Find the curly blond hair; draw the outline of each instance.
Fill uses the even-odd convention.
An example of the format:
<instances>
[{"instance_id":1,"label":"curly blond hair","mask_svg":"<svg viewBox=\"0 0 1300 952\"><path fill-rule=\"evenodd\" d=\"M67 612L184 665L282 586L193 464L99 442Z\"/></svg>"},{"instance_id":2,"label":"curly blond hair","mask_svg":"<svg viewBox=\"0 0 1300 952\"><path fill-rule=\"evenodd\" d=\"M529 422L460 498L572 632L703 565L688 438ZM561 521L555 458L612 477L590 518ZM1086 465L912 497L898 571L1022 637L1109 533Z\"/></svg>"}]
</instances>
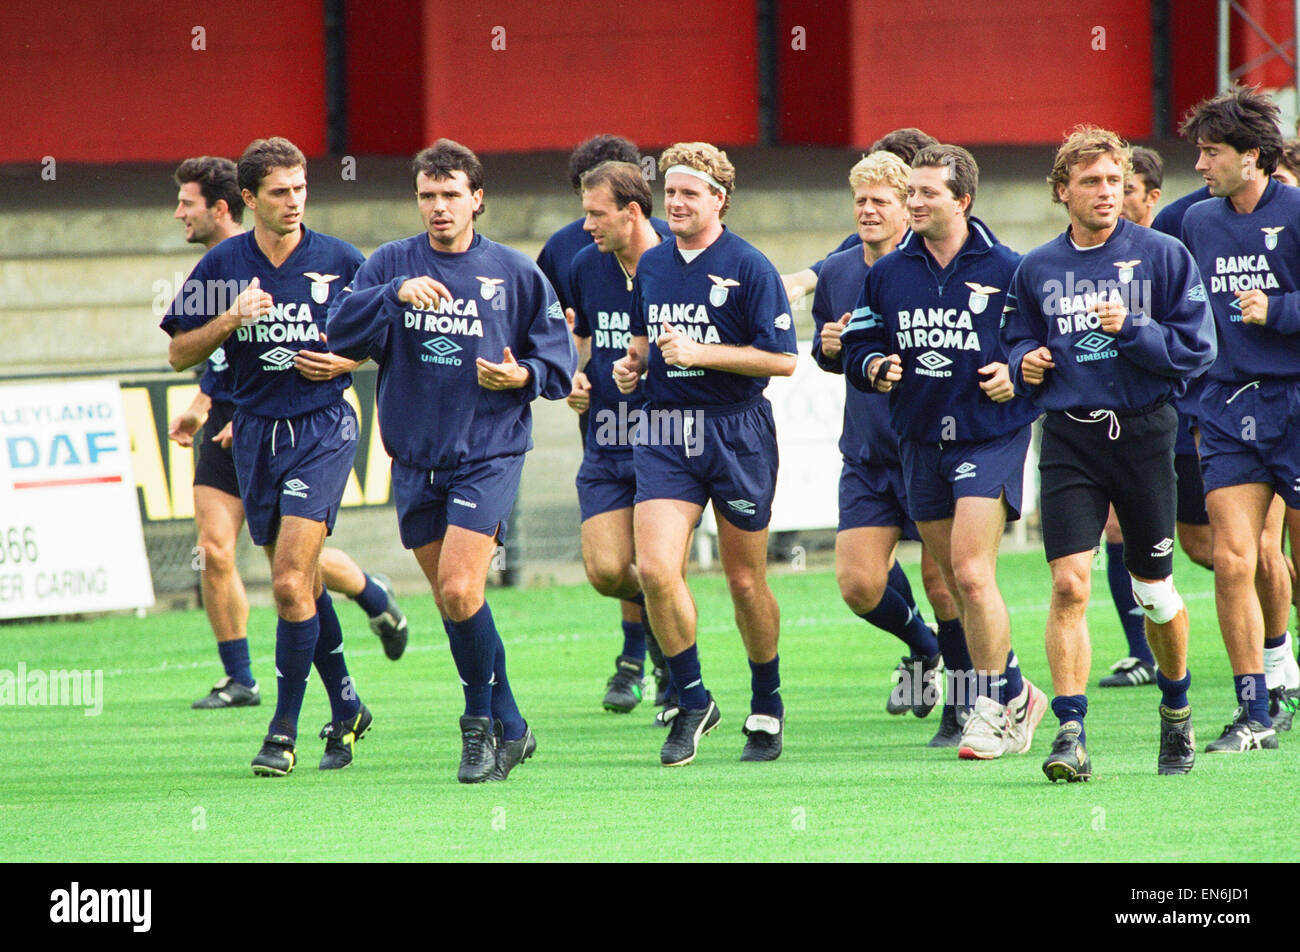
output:
<instances>
[{"instance_id":1,"label":"curly blond hair","mask_svg":"<svg viewBox=\"0 0 1300 952\"><path fill-rule=\"evenodd\" d=\"M1057 187L1069 184L1071 167L1078 165L1090 165L1100 156L1109 155L1120 164L1121 172L1125 179L1133 175L1132 152L1128 143L1114 132L1091 125L1078 125L1069 133L1056 154L1051 172L1047 179L1052 191L1052 202L1062 204Z\"/></svg>"},{"instance_id":2,"label":"curly blond hair","mask_svg":"<svg viewBox=\"0 0 1300 952\"><path fill-rule=\"evenodd\" d=\"M684 165L709 174L723 187L725 198L719 217L724 216L729 207L732 193L735 187L735 169L725 152L707 142L683 142L674 144L664 151L659 160L659 168L661 173L675 165ZM710 192L717 194L717 190L709 185Z\"/></svg>"},{"instance_id":3,"label":"curly blond hair","mask_svg":"<svg viewBox=\"0 0 1300 952\"><path fill-rule=\"evenodd\" d=\"M850 170L848 178L850 186L854 190L863 185L871 186L883 184L892 188L898 196L901 204L906 204L908 192L909 167L898 155L887 151L881 150L873 152L859 160Z\"/></svg>"}]
</instances>

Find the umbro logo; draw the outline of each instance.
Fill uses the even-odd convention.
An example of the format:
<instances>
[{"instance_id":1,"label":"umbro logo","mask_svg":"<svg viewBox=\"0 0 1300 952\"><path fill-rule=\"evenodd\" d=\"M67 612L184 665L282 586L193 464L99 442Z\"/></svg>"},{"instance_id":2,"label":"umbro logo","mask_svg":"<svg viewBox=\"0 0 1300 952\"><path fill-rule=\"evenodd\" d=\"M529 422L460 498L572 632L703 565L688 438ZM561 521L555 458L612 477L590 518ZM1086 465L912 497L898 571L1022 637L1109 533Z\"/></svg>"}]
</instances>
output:
<instances>
[{"instance_id":1,"label":"umbro logo","mask_svg":"<svg viewBox=\"0 0 1300 952\"><path fill-rule=\"evenodd\" d=\"M261 354L259 358L263 363L263 370L280 371L291 369L294 359L297 355L297 351L282 347L276 347Z\"/></svg>"},{"instance_id":2,"label":"umbro logo","mask_svg":"<svg viewBox=\"0 0 1300 952\"><path fill-rule=\"evenodd\" d=\"M748 500L740 499L738 500L730 500L726 502L733 510L744 515L752 516L756 514L756 504Z\"/></svg>"},{"instance_id":3,"label":"umbro logo","mask_svg":"<svg viewBox=\"0 0 1300 952\"><path fill-rule=\"evenodd\" d=\"M300 498L307 498L308 494L306 491L311 487L300 479L294 478L284 483L282 494L290 495Z\"/></svg>"},{"instance_id":4,"label":"umbro logo","mask_svg":"<svg viewBox=\"0 0 1300 952\"><path fill-rule=\"evenodd\" d=\"M472 509L477 509L477 504L469 501L453 497L452 497L450 501L455 504Z\"/></svg>"},{"instance_id":5,"label":"umbro logo","mask_svg":"<svg viewBox=\"0 0 1300 952\"><path fill-rule=\"evenodd\" d=\"M952 360L942 354L932 350L919 355L916 359L918 363L928 370L937 370L952 364Z\"/></svg>"},{"instance_id":6,"label":"umbro logo","mask_svg":"<svg viewBox=\"0 0 1300 952\"><path fill-rule=\"evenodd\" d=\"M1166 537L1153 547L1152 552L1152 557L1162 557L1169 554L1172 550L1173 544L1173 538Z\"/></svg>"},{"instance_id":7,"label":"umbro logo","mask_svg":"<svg viewBox=\"0 0 1300 952\"><path fill-rule=\"evenodd\" d=\"M1194 303L1203 303L1207 301L1207 293L1204 285L1199 283L1188 291L1186 296L1188 300Z\"/></svg>"},{"instance_id":8,"label":"umbro logo","mask_svg":"<svg viewBox=\"0 0 1300 952\"><path fill-rule=\"evenodd\" d=\"M976 468L976 464L967 461L956 467L955 472L954 481L966 478L972 478L977 475Z\"/></svg>"},{"instance_id":9,"label":"umbro logo","mask_svg":"<svg viewBox=\"0 0 1300 952\"><path fill-rule=\"evenodd\" d=\"M792 325L792 321L791 316L787 313L782 313L775 318L774 323L775 328L782 331L789 330Z\"/></svg>"},{"instance_id":10,"label":"umbro logo","mask_svg":"<svg viewBox=\"0 0 1300 952\"><path fill-rule=\"evenodd\" d=\"M1112 345L1115 341L1109 336L1095 331L1091 331L1075 342L1074 347L1081 349L1090 353L1095 353L1104 349Z\"/></svg>"},{"instance_id":11,"label":"umbro logo","mask_svg":"<svg viewBox=\"0 0 1300 952\"><path fill-rule=\"evenodd\" d=\"M445 336L439 336L423 342L422 346L427 350L439 357L445 357L463 349L459 344Z\"/></svg>"}]
</instances>

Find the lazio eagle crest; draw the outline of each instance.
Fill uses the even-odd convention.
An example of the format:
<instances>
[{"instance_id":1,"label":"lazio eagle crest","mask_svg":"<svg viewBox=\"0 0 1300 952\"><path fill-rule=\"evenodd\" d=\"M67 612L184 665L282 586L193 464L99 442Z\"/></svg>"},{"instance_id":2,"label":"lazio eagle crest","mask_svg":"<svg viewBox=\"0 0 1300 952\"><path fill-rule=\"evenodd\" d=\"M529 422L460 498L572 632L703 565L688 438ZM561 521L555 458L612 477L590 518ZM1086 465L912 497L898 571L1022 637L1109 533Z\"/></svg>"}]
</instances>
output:
<instances>
[{"instance_id":1,"label":"lazio eagle crest","mask_svg":"<svg viewBox=\"0 0 1300 952\"><path fill-rule=\"evenodd\" d=\"M722 307L728 299L730 288L739 286L740 282L730 278L722 278L709 273L708 277L714 282L714 287L710 288L709 301L715 307Z\"/></svg>"},{"instance_id":2,"label":"lazio eagle crest","mask_svg":"<svg viewBox=\"0 0 1300 952\"><path fill-rule=\"evenodd\" d=\"M981 314L986 309L990 295L999 293L1000 289L994 287L984 286L975 282L965 282L966 286L972 290L968 303L969 310L974 314Z\"/></svg>"},{"instance_id":3,"label":"lazio eagle crest","mask_svg":"<svg viewBox=\"0 0 1300 952\"><path fill-rule=\"evenodd\" d=\"M314 272L304 272L304 276L311 279L311 296L313 301L319 304L325 304L329 294L329 284L341 276L330 274L322 274Z\"/></svg>"}]
</instances>

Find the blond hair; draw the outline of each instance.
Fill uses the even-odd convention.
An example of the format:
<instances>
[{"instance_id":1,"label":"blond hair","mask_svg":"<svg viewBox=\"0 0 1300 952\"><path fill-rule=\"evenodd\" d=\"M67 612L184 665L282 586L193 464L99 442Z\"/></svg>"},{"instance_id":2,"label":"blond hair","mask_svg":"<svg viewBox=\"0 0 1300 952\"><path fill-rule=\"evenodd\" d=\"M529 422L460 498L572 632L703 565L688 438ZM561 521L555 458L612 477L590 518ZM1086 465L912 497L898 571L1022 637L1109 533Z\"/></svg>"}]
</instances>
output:
<instances>
[{"instance_id":1,"label":"blond hair","mask_svg":"<svg viewBox=\"0 0 1300 952\"><path fill-rule=\"evenodd\" d=\"M1070 169L1077 165L1090 165L1103 155L1109 155L1120 164L1122 176L1126 179L1133 175L1132 152L1129 144L1114 132L1091 125L1080 125L1068 134L1056 154L1051 173L1046 179L1052 190L1052 202L1063 204L1059 196L1058 186L1069 185Z\"/></svg>"},{"instance_id":2,"label":"blond hair","mask_svg":"<svg viewBox=\"0 0 1300 952\"><path fill-rule=\"evenodd\" d=\"M725 198L719 217L724 216L729 207L732 193L735 187L735 169L725 152L706 142L683 142L674 144L664 151L659 160L659 170L665 172L674 165L684 165L708 174L721 185ZM717 195L717 189L709 185L710 192Z\"/></svg>"},{"instance_id":3,"label":"blond hair","mask_svg":"<svg viewBox=\"0 0 1300 952\"><path fill-rule=\"evenodd\" d=\"M863 157L850 169L848 179L851 188L855 190L861 186L871 186L883 184L892 188L898 196L901 203L906 204L908 193L908 182L910 170L906 163L897 155L888 151L880 150Z\"/></svg>"}]
</instances>

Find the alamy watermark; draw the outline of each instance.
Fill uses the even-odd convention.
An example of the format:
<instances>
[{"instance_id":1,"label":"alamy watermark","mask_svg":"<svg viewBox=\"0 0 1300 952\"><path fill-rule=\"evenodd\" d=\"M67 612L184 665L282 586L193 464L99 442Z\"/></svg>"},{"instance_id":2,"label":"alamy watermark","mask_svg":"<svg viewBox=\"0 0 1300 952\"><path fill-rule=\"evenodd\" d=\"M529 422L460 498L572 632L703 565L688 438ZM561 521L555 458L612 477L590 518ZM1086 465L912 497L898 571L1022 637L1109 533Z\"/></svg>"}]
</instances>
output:
<instances>
[{"instance_id":1,"label":"alamy watermark","mask_svg":"<svg viewBox=\"0 0 1300 952\"><path fill-rule=\"evenodd\" d=\"M992 672L983 670L947 671L942 679L937 676L927 677L923 662L918 660L909 665L905 672L896 672L896 676L903 674L895 684L891 693L891 701L898 706L906 706L915 703L913 693L920 684L920 702L929 707L937 705L943 698L944 692L943 681L947 682L948 703L969 707L973 705L978 696L992 697L994 686L1005 685L1006 672Z\"/></svg>"},{"instance_id":2,"label":"alamy watermark","mask_svg":"<svg viewBox=\"0 0 1300 952\"><path fill-rule=\"evenodd\" d=\"M619 401L616 409L608 408L597 411L588 423L589 437L602 447L661 446L682 446L687 457L698 456L702 453L704 413L698 409L666 408L662 409L636 408L629 410L627 402Z\"/></svg>"},{"instance_id":3,"label":"alamy watermark","mask_svg":"<svg viewBox=\"0 0 1300 952\"><path fill-rule=\"evenodd\" d=\"M19 662L16 670L0 669L0 706L48 706L83 707L85 716L99 716L103 709L103 670L56 670L28 669L25 662Z\"/></svg>"}]
</instances>

